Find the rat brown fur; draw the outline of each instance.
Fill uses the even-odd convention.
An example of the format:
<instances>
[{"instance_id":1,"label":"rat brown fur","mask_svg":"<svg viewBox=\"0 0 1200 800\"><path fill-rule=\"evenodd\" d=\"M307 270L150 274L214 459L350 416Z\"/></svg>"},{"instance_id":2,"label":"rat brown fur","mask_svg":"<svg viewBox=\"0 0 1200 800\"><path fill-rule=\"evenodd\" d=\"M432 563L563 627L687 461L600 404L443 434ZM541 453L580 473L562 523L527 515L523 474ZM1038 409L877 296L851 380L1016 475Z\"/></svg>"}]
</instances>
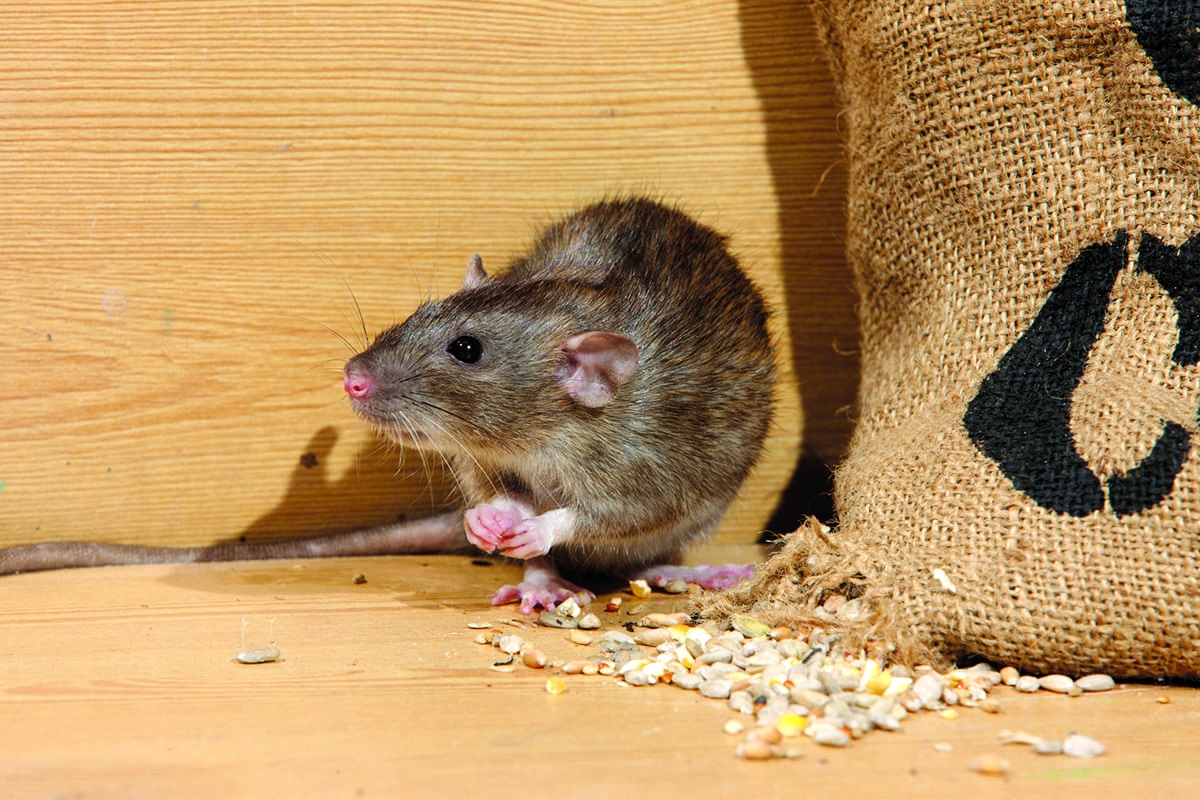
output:
<instances>
[{"instance_id":1,"label":"rat brown fur","mask_svg":"<svg viewBox=\"0 0 1200 800\"><path fill-rule=\"evenodd\" d=\"M285 543L225 546L228 558L364 554L358 547L373 541L373 552L448 551L475 546L526 560L526 581L496 593L496 602L520 598L523 610L591 594L558 577L557 568L626 577L669 574L657 568L677 558L684 545L712 531L758 457L770 420L774 367L765 303L716 233L668 206L646 199L632 198L599 202L552 224L505 272L489 277L475 257L461 289L443 300L424 303L403 323L387 330L345 366L345 387L356 413L402 445L441 453L451 465L465 503L461 512L367 531ZM725 585L743 573L703 570L677 573L710 586ZM202 548L183 548L197 557L146 561L206 560ZM275 546L268 555L234 551Z\"/></svg>"}]
</instances>

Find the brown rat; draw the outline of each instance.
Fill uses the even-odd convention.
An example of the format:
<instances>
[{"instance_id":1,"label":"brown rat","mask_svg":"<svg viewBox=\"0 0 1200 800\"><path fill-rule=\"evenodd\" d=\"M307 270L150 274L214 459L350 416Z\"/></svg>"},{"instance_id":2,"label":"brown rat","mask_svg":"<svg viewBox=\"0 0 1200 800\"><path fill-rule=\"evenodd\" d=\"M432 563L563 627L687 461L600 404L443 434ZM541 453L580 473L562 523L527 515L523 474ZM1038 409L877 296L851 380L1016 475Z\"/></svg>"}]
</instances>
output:
<instances>
[{"instance_id":1,"label":"brown rat","mask_svg":"<svg viewBox=\"0 0 1200 800\"><path fill-rule=\"evenodd\" d=\"M758 457L770 419L774 370L765 303L716 232L651 199L601 201L548 226L529 250L500 275L488 276L475 256L461 290L442 300L423 303L406 321L383 332L344 368L344 386L356 414L403 446L438 452L450 463L464 500L463 511L359 532L286 542L194 548L130 548L92 543L53 543L0 550L0 572L82 565L463 550L472 546L525 560L525 581L493 594L493 603L519 600L525 613L572 596L589 601L591 593L562 579L558 571L656 580L680 577L717 588L745 577L744 568L667 568L686 544L711 533Z\"/></svg>"}]
</instances>

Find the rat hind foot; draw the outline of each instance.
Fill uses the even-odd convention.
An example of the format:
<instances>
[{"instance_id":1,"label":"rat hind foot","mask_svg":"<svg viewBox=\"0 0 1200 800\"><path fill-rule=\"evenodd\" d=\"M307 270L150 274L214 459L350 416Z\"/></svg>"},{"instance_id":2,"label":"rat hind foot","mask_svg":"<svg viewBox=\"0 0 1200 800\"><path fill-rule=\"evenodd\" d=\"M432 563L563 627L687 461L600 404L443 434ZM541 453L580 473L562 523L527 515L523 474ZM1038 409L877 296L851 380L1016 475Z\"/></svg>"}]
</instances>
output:
<instances>
[{"instance_id":1,"label":"rat hind foot","mask_svg":"<svg viewBox=\"0 0 1200 800\"><path fill-rule=\"evenodd\" d=\"M643 579L652 586L661 588L671 581L680 579L706 589L719 590L730 588L753 576L754 572L754 565L744 565L728 564L715 567L706 564L693 567L666 565L659 565L645 568L630 576L630 580Z\"/></svg>"},{"instance_id":2,"label":"rat hind foot","mask_svg":"<svg viewBox=\"0 0 1200 800\"><path fill-rule=\"evenodd\" d=\"M524 579L519 585L506 585L491 594L490 599L494 606L519 601L521 614L530 614L539 609L552 610L568 598L573 598L581 607L595 599L595 594L562 578L549 560L542 558L534 558L526 561Z\"/></svg>"}]
</instances>

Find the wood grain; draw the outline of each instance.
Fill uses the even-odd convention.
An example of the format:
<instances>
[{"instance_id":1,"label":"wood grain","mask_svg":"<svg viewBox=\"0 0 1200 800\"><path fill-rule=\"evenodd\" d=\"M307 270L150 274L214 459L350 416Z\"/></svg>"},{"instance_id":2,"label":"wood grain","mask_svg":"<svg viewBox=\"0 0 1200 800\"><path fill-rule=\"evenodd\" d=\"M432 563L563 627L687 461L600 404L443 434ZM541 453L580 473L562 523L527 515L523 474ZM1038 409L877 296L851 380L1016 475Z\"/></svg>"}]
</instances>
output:
<instances>
[{"instance_id":1,"label":"wood grain","mask_svg":"<svg viewBox=\"0 0 1200 800\"><path fill-rule=\"evenodd\" d=\"M513 614L486 606L486 591L518 574L512 565L477 566L454 557L391 557L355 560L109 568L14 576L0 581L0 708L4 721L0 797L60 797L405 797L749 797L834 796L959 798L1130 797L1150 789L1160 798L1194 797L1200 778L1200 690L1134 685L1080 698L995 690L1005 709L997 716L966 708L951 722L929 712L907 719L898 733L874 732L843 750L802 743L804 757L792 761L746 762L733 757L737 740L721 732L726 720L739 717L722 704L670 686L629 688L603 677L567 676L568 693L552 697L543 690L546 673L522 668L510 675L489 671L497 651L475 644L467 622L484 621L518 633L558 659L586 652L555 629L514 628L505 623ZM1101 739L1110 751L1094 761L1034 755L1027 747L999 748L998 732L1008 727L1055 738L1074 730ZM282 650L282 662L251 666L233 663L240 647L273 642ZM1008 778L983 777L968 770L971 758L997 751L1013 764ZM649 610L673 610L681 601L657 594ZM352 584L357 572L366 573L367 584Z\"/></svg>"},{"instance_id":2,"label":"wood grain","mask_svg":"<svg viewBox=\"0 0 1200 800\"><path fill-rule=\"evenodd\" d=\"M785 381L768 455L718 536L746 542L765 526L802 455L830 463L846 441L856 378L853 300L841 248L844 171L839 162L833 91L806 8L785 2L542 2L112 2L6 3L0 11L0 245L0 543L89 538L175 544L327 532L426 512L453 500L446 476L379 444L352 418L340 392L340 363L370 335L407 315L422 298L453 290L472 251L498 267L549 217L608 192L648 191L674 201L732 236L733 246L773 299Z\"/></svg>"}]
</instances>

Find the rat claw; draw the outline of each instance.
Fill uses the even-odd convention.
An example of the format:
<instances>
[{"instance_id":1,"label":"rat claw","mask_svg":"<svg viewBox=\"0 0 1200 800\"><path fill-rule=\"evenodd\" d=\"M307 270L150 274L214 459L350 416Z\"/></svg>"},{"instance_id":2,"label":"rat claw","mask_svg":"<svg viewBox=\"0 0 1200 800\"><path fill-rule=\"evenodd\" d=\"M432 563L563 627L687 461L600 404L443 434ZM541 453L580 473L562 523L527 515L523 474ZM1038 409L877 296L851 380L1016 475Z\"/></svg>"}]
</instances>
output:
<instances>
[{"instance_id":1,"label":"rat claw","mask_svg":"<svg viewBox=\"0 0 1200 800\"><path fill-rule=\"evenodd\" d=\"M557 605L551 592L542 590L529 593L522 597L520 607L520 611L524 614L531 614L539 608L546 610L553 610Z\"/></svg>"},{"instance_id":2,"label":"rat claw","mask_svg":"<svg viewBox=\"0 0 1200 800\"><path fill-rule=\"evenodd\" d=\"M519 587L515 585L504 585L489 595L489 599L492 605L502 605L513 602L521 598L521 593Z\"/></svg>"},{"instance_id":3,"label":"rat claw","mask_svg":"<svg viewBox=\"0 0 1200 800\"><path fill-rule=\"evenodd\" d=\"M505 585L490 594L489 599L492 605L503 605L514 602L519 602L519 609L522 614L528 615L539 609L552 610L558 605L553 593L543 588L523 583L519 585Z\"/></svg>"}]
</instances>

